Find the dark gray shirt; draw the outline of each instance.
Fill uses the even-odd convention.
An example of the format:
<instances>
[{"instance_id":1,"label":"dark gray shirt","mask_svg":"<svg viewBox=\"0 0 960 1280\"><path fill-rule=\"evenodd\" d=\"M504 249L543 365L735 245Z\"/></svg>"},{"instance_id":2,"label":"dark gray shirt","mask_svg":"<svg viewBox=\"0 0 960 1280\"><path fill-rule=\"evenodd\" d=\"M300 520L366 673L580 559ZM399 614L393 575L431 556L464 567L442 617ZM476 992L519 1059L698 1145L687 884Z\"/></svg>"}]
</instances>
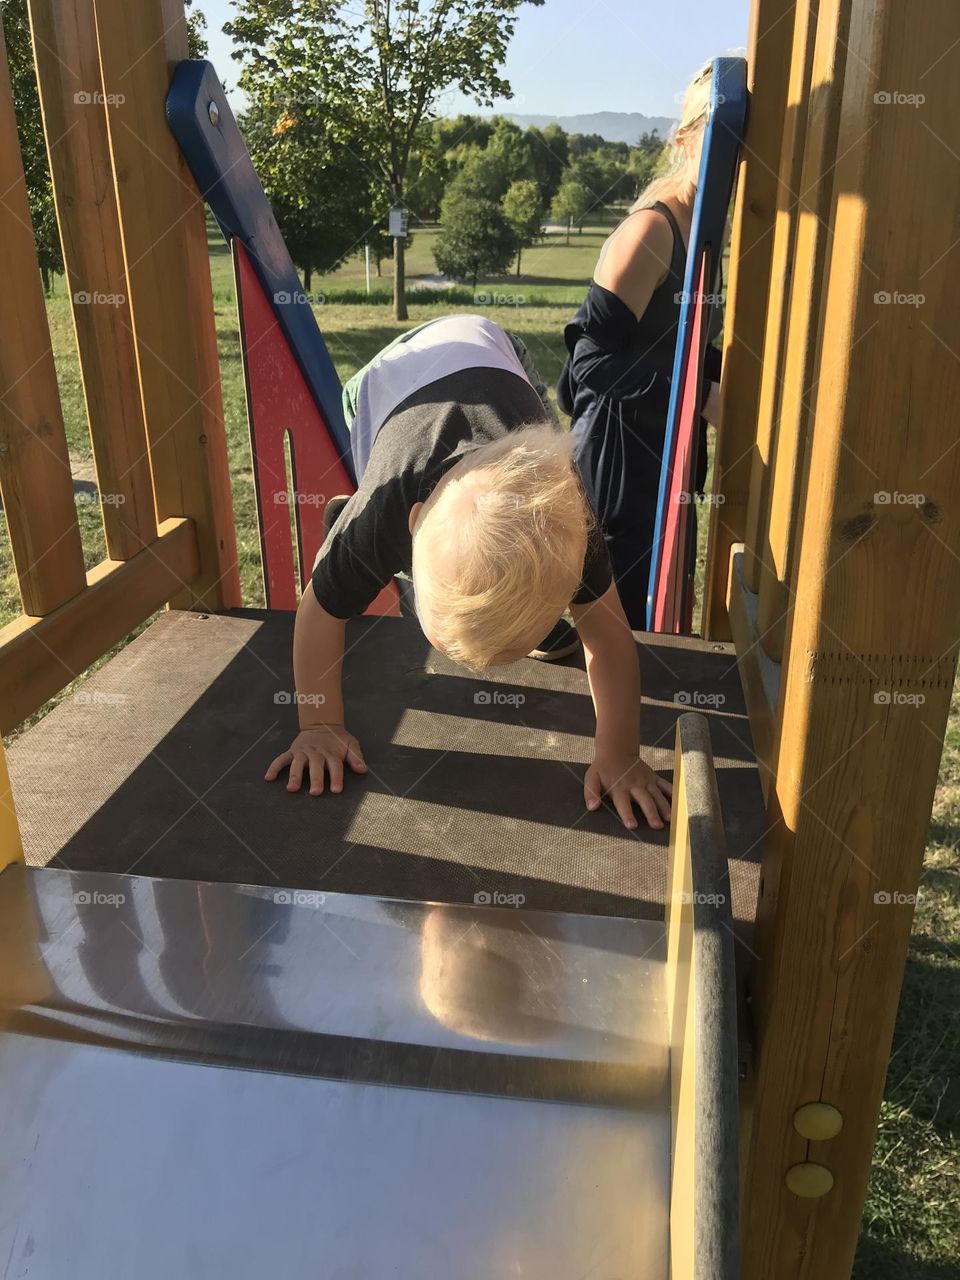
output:
<instances>
[{"instance_id":1,"label":"dark gray shirt","mask_svg":"<svg viewBox=\"0 0 960 1280\"><path fill-rule=\"evenodd\" d=\"M417 502L425 501L444 474L472 448L499 440L521 427L546 421L540 397L526 379L506 370L482 367L459 370L421 388L399 405L380 427L358 490L345 506L320 550L311 580L318 603L331 615L343 619L361 614L397 573L411 571L412 540L408 524L410 511ZM604 594L612 580L609 559L601 536L595 525L590 537L581 584L571 603L586 603Z\"/></svg>"}]
</instances>

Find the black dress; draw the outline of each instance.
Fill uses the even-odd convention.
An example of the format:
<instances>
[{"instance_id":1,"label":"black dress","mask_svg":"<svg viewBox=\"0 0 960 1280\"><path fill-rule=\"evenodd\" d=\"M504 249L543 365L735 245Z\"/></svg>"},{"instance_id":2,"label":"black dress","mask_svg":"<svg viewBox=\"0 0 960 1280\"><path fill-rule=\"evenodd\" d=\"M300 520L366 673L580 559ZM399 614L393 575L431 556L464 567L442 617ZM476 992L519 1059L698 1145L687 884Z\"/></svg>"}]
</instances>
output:
<instances>
[{"instance_id":1,"label":"black dress","mask_svg":"<svg viewBox=\"0 0 960 1280\"><path fill-rule=\"evenodd\" d=\"M640 321L619 297L594 281L590 284L585 300L563 332L568 353L557 387L558 404L573 420L577 465L603 531L622 603L632 628L646 628L646 603L664 442L687 252L676 220L667 206L658 202L651 207L667 218L673 231L673 250L666 278L655 290ZM706 423L701 418L696 487L701 493L706 477ZM705 366L705 382L719 380L720 354L708 345ZM710 307L708 339L718 333L723 317L719 307Z\"/></svg>"}]
</instances>

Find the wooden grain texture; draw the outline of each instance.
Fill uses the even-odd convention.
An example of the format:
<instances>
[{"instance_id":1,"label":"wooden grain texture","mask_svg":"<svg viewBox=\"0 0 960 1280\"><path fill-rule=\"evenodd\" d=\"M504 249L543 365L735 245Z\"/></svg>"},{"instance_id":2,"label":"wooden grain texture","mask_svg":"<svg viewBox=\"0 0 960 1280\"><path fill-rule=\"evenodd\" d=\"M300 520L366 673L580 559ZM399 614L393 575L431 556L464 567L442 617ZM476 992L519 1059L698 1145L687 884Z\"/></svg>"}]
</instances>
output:
<instances>
[{"instance_id":1,"label":"wooden grain texture","mask_svg":"<svg viewBox=\"0 0 960 1280\"><path fill-rule=\"evenodd\" d=\"M707 639L729 640L731 635L725 605L731 545L744 540L753 451L755 447L762 355L773 243L772 233L777 205L777 172L780 155L791 53L795 0L752 0L748 52L748 83L750 102L738 181L731 242L721 389L721 425L716 441L713 487L725 500L712 506L706 570L702 628Z\"/></svg>"},{"instance_id":2,"label":"wooden grain texture","mask_svg":"<svg viewBox=\"0 0 960 1280\"><path fill-rule=\"evenodd\" d=\"M196 525L201 572L191 588L172 601L176 606L216 610L239 603L239 583L218 370L215 363L215 321L209 285L202 206L164 117L164 103L171 72L163 19L172 9L154 0L131 6L120 0L95 0L98 43L121 230L158 517L188 516Z\"/></svg>"},{"instance_id":3,"label":"wooden grain texture","mask_svg":"<svg viewBox=\"0 0 960 1280\"><path fill-rule=\"evenodd\" d=\"M665 914L667 935L666 1002L671 1064L671 1150L670 1273L674 1280L739 1280L738 1062L735 964L729 874L708 720L701 715L686 712L677 720L674 768L674 812L671 824Z\"/></svg>"},{"instance_id":4,"label":"wooden grain texture","mask_svg":"<svg viewBox=\"0 0 960 1280\"><path fill-rule=\"evenodd\" d=\"M834 175L837 211L825 269L826 300L817 368L809 478L803 501L794 613L787 642L782 738L766 848L757 936L759 1058L744 1211L745 1280L841 1280L849 1276L855 1250L930 813L953 683L960 621L960 507L960 438L955 406L960 402L960 255L956 251L956 210L960 204L960 124L955 107L955 61L943 54L960 44L960 10L952 0L931 0L920 8L890 0L861 0L852 7ZM792 1127L793 1112L811 1100L834 1104L843 1116L842 1132L829 1142L808 1143ZM783 1184L788 1167L809 1158L831 1169L834 1189L818 1200L799 1200ZM884 294L923 295L923 302L883 302ZM923 94L922 104L891 100L896 94ZM915 496L907 505L884 500L885 493Z\"/></svg>"},{"instance_id":5,"label":"wooden grain texture","mask_svg":"<svg viewBox=\"0 0 960 1280\"><path fill-rule=\"evenodd\" d=\"M0 740L0 871L14 862L24 862L24 854L3 744Z\"/></svg>"},{"instance_id":6,"label":"wooden grain texture","mask_svg":"<svg viewBox=\"0 0 960 1280\"><path fill-rule=\"evenodd\" d=\"M744 544L743 574L747 585L755 593L759 588L761 564L767 560L766 546L771 484L771 461L778 431L783 365L785 357L784 330L794 277L794 256L801 205L800 177L803 160L814 41L817 25L818 0L798 0L793 30L793 41L779 169L777 207L774 227L760 385L755 448L753 452Z\"/></svg>"},{"instance_id":7,"label":"wooden grain texture","mask_svg":"<svg viewBox=\"0 0 960 1280\"><path fill-rule=\"evenodd\" d=\"M68 287L71 297L84 392L108 554L113 560L128 559L156 537L156 516L127 287L101 83L93 0L30 0L30 15L40 96Z\"/></svg>"},{"instance_id":8,"label":"wooden grain texture","mask_svg":"<svg viewBox=\"0 0 960 1280\"><path fill-rule=\"evenodd\" d=\"M847 0L821 0L813 56L805 147L798 194L800 213L782 357L782 380L768 504L768 519L764 551L759 564L758 627L765 652L773 661L782 662L798 538L799 503L809 463L810 405L815 386L824 291L824 263L834 216L834 169L851 7Z\"/></svg>"},{"instance_id":9,"label":"wooden grain texture","mask_svg":"<svg viewBox=\"0 0 960 1280\"><path fill-rule=\"evenodd\" d=\"M0 492L24 611L34 617L50 612L84 587L84 566L68 452L35 243L23 173L3 37L0 30L0 277L4 281L0 294Z\"/></svg>"},{"instance_id":10,"label":"wooden grain texture","mask_svg":"<svg viewBox=\"0 0 960 1280\"><path fill-rule=\"evenodd\" d=\"M181 201L188 280L195 305L201 309L199 321L190 328L200 385L205 389L199 408L208 445L207 465L209 469L214 522L223 574L219 587L225 607L241 607L242 597L231 491L216 321L212 303L207 310L207 301L212 298L212 284L204 200L180 151L175 148L180 183L175 192ZM160 18L163 34L162 45L167 61L168 80L172 76L177 64L189 56L184 0L160 0Z\"/></svg>"},{"instance_id":11,"label":"wooden grain texture","mask_svg":"<svg viewBox=\"0 0 960 1280\"><path fill-rule=\"evenodd\" d=\"M760 642L756 596L746 584L743 571L744 549L741 543L732 547L727 603L727 610L737 655L737 664L749 716L751 738L755 752L763 797L767 804L775 773L775 746L782 672L780 666L769 659Z\"/></svg>"},{"instance_id":12,"label":"wooden grain texture","mask_svg":"<svg viewBox=\"0 0 960 1280\"><path fill-rule=\"evenodd\" d=\"M0 629L0 733L8 733L84 671L86 667L127 635L132 629L192 583L199 571L196 537L192 521L173 518L160 524L157 539L126 561L104 561L87 574L86 589L42 619L22 617Z\"/></svg>"}]
</instances>

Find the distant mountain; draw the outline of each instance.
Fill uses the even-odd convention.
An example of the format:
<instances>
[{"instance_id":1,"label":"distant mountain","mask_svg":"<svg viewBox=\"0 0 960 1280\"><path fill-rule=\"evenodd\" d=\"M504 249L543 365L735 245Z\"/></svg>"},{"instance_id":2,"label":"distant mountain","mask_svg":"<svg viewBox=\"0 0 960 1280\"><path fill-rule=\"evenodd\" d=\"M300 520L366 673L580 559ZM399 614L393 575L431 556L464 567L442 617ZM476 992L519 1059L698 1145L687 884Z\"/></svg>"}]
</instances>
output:
<instances>
[{"instance_id":1,"label":"distant mountain","mask_svg":"<svg viewBox=\"0 0 960 1280\"><path fill-rule=\"evenodd\" d=\"M501 113L522 127L541 127L556 122L567 134L596 134L611 142L625 142L632 145L637 142L642 133L656 131L664 139L677 121L666 117L648 117L638 112L597 112L580 115L561 116Z\"/></svg>"}]
</instances>

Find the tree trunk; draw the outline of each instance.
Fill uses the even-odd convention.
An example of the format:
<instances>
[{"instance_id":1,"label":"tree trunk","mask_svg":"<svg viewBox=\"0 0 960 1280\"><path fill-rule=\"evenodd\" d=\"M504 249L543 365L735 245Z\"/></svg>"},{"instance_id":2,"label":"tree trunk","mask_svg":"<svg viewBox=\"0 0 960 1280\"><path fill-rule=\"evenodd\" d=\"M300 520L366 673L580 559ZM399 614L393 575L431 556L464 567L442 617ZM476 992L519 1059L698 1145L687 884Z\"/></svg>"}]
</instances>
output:
<instances>
[{"instance_id":1,"label":"tree trunk","mask_svg":"<svg viewBox=\"0 0 960 1280\"><path fill-rule=\"evenodd\" d=\"M522 247L518 248L516 270L516 275L519 279L521 272L521 263Z\"/></svg>"},{"instance_id":2,"label":"tree trunk","mask_svg":"<svg viewBox=\"0 0 960 1280\"><path fill-rule=\"evenodd\" d=\"M311 288L312 274L312 269L308 266L304 268L304 289L305 293L309 294Z\"/></svg>"},{"instance_id":3,"label":"tree trunk","mask_svg":"<svg viewBox=\"0 0 960 1280\"><path fill-rule=\"evenodd\" d=\"M43 291L46 296L49 296L51 292L51 282L49 269L46 265L42 265L41 268L42 283Z\"/></svg>"},{"instance_id":4,"label":"tree trunk","mask_svg":"<svg viewBox=\"0 0 960 1280\"><path fill-rule=\"evenodd\" d=\"M394 242L394 309L395 319L399 321L408 320L408 313L405 294L405 278L404 241L402 237L395 237Z\"/></svg>"},{"instance_id":5,"label":"tree trunk","mask_svg":"<svg viewBox=\"0 0 960 1280\"><path fill-rule=\"evenodd\" d=\"M572 226L572 216L568 220L566 235L566 245L569 246L570 242L570 234Z\"/></svg>"}]
</instances>

